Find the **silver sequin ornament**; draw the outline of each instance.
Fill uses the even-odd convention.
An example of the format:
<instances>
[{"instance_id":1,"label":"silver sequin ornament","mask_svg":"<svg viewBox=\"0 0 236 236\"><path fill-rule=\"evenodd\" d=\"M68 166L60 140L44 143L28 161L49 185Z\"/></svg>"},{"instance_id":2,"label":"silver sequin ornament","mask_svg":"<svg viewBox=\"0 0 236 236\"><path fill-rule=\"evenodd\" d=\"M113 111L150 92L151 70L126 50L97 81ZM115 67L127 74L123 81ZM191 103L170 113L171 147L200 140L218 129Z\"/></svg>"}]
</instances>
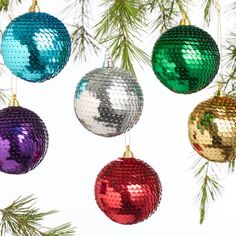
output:
<instances>
[{"instance_id":1,"label":"silver sequin ornament","mask_svg":"<svg viewBox=\"0 0 236 236\"><path fill-rule=\"evenodd\" d=\"M119 135L131 129L138 121L142 112L143 104L143 94L140 86L137 80L128 73L121 69L114 67L111 61L107 60L104 64L103 68L96 69L90 72L83 77L78 84L75 92L74 105L77 117L84 127L95 134L106 137L111 137Z\"/></svg>"}]
</instances>

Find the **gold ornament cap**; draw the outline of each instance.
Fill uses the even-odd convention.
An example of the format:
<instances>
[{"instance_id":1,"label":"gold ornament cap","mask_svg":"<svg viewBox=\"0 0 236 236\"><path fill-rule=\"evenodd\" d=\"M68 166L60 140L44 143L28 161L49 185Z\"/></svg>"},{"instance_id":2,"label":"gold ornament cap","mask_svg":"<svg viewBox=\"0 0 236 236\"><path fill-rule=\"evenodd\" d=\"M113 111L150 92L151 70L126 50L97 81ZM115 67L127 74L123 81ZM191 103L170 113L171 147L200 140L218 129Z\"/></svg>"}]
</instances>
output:
<instances>
[{"instance_id":1,"label":"gold ornament cap","mask_svg":"<svg viewBox=\"0 0 236 236\"><path fill-rule=\"evenodd\" d=\"M32 3L32 4L29 9L29 12L40 12L40 9L38 5L38 1L37 0L33 0Z\"/></svg>"},{"instance_id":2,"label":"gold ornament cap","mask_svg":"<svg viewBox=\"0 0 236 236\"><path fill-rule=\"evenodd\" d=\"M218 85L218 89L215 94L216 97L222 97L226 96L224 91L223 90L223 83L219 82L217 83Z\"/></svg>"},{"instance_id":3,"label":"gold ornament cap","mask_svg":"<svg viewBox=\"0 0 236 236\"><path fill-rule=\"evenodd\" d=\"M189 18L186 13L185 11L183 14L183 17L180 22L180 26L186 26L191 25L190 19Z\"/></svg>"},{"instance_id":4,"label":"gold ornament cap","mask_svg":"<svg viewBox=\"0 0 236 236\"><path fill-rule=\"evenodd\" d=\"M13 94L11 99L9 103L9 107L15 107L19 106L19 103L17 99L16 94Z\"/></svg>"},{"instance_id":5,"label":"gold ornament cap","mask_svg":"<svg viewBox=\"0 0 236 236\"><path fill-rule=\"evenodd\" d=\"M126 149L123 155L124 158L133 158L134 156L132 151L131 150L129 144L128 146L127 144Z\"/></svg>"}]
</instances>

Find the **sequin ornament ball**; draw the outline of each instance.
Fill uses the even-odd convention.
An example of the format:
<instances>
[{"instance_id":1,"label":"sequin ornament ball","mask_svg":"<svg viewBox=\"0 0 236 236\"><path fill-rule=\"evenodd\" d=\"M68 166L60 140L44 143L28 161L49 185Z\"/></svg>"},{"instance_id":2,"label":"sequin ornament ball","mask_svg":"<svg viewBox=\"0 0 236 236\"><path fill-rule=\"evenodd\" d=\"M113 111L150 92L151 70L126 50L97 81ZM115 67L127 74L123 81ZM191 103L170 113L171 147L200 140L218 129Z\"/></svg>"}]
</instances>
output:
<instances>
[{"instance_id":1,"label":"sequin ornament ball","mask_svg":"<svg viewBox=\"0 0 236 236\"><path fill-rule=\"evenodd\" d=\"M64 67L69 59L71 51L71 43L70 36L66 28L62 22L53 16L46 13L36 12L29 12L16 18L8 25L3 34L1 47L3 59L5 64L15 76L30 82L43 82L56 76Z\"/></svg>"},{"instance_id":2,"label":"sequin ornament ball","mask_svg":"<svg viewBox=\"0 0 236 236\"><path fill-rule=\"evenodd\" d=\"M129 156L123 155L125 156L111 162L104 167L98 175L95 184L95 195L96 201L99 207L111 220L121 224L129 225L141 222L149 217L156 211L161 199L162 188L160 180L157 174L153 168L142 160L136 159L133 156L132 152L129 151Z\"/></svg>"},{"instance_id":3,"label":"sequin ornament ball","mask_svg":"<svg viewBox=\"0 0 236 236\"><path fill-rule=\"evenodd\" d=\"M44 123L37 114L32 111L22 107L18 106L10 106L1 110L0 111L0 171L10 174L23 174L35 168L42 160L46 154L48 146L48 133Z\"/></svg>"},{"instance_id":4,"label":"sequin ornament ball","mask_svg":"<svg viewBox=\"0 0 236 236\"><path fill-rule=\"evenodd\" d=\"M222 93L217 92L217 95L197 105L190 115L188 124L189 134L189 139L195 151L200 155L210 161L221 162L226 162L236 158L236 99L226 96Z\"/></svg>"},{"instance_id":5,"label":"sequin ornament ball","mask_svg":"<svg viewBox=\"0 0 236 236\"><path fill-rule=\"evenodd\" d=\"M92 71L85 75L80 81L77 86L74 99L74 106L76 115L81 124L88 130L98 135L106 137L111 137L119 135L131 129L138 121L141 115L143 106L143 94L140 86L137 80L134 78L127 72L113 66L113 63L109 57L105 62L103 68L99 68Z\"/></svg>"},{"instance_id":6,"label":"sequin ornament ball","mask_svg":"<svg viewBox=\"0 0 236 236\"><path fill-rule=\"evenodd\" d=\"M220 60L219 50L215 41L207 32L197 27L182 23L181 25L170 29L160 36L160 37L156 42L153 49L152 58L152 64L153 70L160 82L169 89L177 93L186 94L194 93L204 88L211 83L218 71ZM187 22L182 20L181 22Z\"/></svg>"}]
</instances>

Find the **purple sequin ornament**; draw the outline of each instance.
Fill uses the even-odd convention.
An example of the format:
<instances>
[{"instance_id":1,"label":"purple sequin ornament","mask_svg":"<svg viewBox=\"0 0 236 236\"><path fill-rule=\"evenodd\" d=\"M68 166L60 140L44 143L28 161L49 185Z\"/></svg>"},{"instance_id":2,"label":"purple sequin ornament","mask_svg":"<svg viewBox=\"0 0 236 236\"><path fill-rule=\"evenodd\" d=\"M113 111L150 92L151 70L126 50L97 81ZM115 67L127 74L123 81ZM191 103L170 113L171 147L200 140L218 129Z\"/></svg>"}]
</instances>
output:
<instances>
[{"instance_id":1,"label":"purple sequin ornament","mask_svg":"<svg viewBox=\"0 0 236 236\"><path fill-rule=\"evenodd\" d=\"M15 107L13 106L0 110L0 171L10 174L21 174L26 173L34 168L41 162L45 155L48 147L48 133L45 125L38 115L31 111L22 107Z\"/></svg>"}]
</instances>

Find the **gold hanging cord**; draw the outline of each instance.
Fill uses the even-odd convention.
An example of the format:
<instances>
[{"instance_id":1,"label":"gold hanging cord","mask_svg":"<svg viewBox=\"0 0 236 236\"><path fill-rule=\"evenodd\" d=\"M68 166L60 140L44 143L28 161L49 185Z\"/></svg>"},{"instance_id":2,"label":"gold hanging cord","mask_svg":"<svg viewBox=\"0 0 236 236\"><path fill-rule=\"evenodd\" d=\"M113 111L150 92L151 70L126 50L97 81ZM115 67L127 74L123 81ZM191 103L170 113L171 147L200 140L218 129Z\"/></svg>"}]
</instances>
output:
<instances>
[{"instance_id":1,"label":"gold hanging cord","mask_svg":"<svg viewBox=\"0 0 236 236\"><path fill-rule=\"evenodd\" d=\"M32 4L29 9L29 12L40 12L40 9L38 5L38 1L36 0L32 0Z\"/></svg>"},{"instance_id":2,"label":"gold hanging cord","mask_svg":"<svg viewBox=\"0 0 236 236\"><path fill-rule=\"evenodd\" d=\"M220 66L219 71L217 77L218 77L217 82L218 89L216 93L215 92L215 96L225 96L225 93L223 89L225 83L224 81L223 68L223 64L221 59L223 55L222 38L222 14L221 7L219 1L217 1L217 43L219 48L220 54Z\"/></svg>"},{"instance_id":3,"label":"gold hanging cord","mask_svg":"<svg viewBox=\"0 0 236 236\"><path fill-rule=\"evenodd\" d=\"M180 25L183 26L191 25L191 23L187 13L178 0L176 2L178 6L182 16L182 18L180 22ZM188 9L188 4L187 7Z\"/></svg>"}]
</instances>

